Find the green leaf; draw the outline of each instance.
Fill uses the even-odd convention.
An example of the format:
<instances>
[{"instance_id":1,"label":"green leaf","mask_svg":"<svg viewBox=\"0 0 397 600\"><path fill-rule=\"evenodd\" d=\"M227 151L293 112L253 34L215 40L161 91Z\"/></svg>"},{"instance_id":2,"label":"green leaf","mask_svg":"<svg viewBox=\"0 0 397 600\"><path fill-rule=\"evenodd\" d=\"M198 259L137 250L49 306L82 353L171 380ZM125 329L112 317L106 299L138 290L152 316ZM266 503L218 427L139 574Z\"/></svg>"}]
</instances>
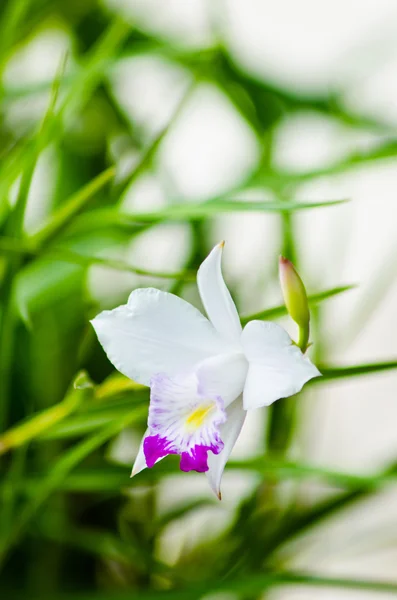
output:
<instances>
[{"instance_id":1,"label":"green leaf","mask_svg":"<svg viewBox=\"0 0 397 600\"><path fill-rule=\"evenodd\" d=\"M15 304L15 279L22 265L22 257L18 255L11 255L7 263L3 280L2 299L2 312L0 324L0 431L7 425L9 392L15 342L15 327L17 319ZM62 68L54 81L49 104L41 125L26 150L25 160L22 165L20 184L15 205L10 215L6 228L6 234L19 240L23 235L23 228L25 213L32 181L40 154L48 142L51 130L55 117L55 108L58 96L60 79L62 75Z\"/></svg>"},{"instance_id":2,"label":"green leaf","mask_svg":"<svg viewBox=\"0 0 397 600\"><path fill-rule=\"evenodd\" d=\"M49 430L64 419L73 412L91 395L93 395L93 386L85 373L81 373L77 376L72 389L62 402L46 410L15 426L1 435L0 436L0 455L12 449L25 444L41 435L46 431Z\"/></svg>"},{"instance_id":3,"label":"green leaf","mask_svg":"<svg viewBox=\"0 0 397 600\"><path fill-rule=\"evenodd\" d=\"M154 278L169 279L173 279L185 281L196 281L196 274L188 271L174 272L151 271L126 263L125 261L87 254L86 252L78 252L62 246L51 246L44 250L32 245L36 236L34 236L29 240L18 240L8 237L0 236L0 254L19 254L31 257L40 258L79 265L84 267L88 267L94 265L99 265L114 270L134 273L143 276Z\"/></svg>"},{"instance_id":4,"label":"green leaf","mask_svg":"<svg viewBox=\"0 0 397 600\"><path fill-rule=\"evenodd\" d=\"M329 485L352 490L363 490L372 491L397 483L397 473L389 471L367 475L361 475L298 462L276 461L265 455L248 460L228 461L226 470L248 471L257 473L273 481L294 480L298 481L310 479L320 480ZM187 477L180 469L177 462L169 458L161 463L157 464L155 469L142 472L132 480L130 478L131 466L114 465L93 469L81 468L70 474L61 484L60 489L67 491L80 492L119 492L123 489L150 480L157 480L169 475ZM26 490L34 489L34 485L41 479L41 474L26 479ZM183 514L184 506L172 512L173 518L177 518L177 514ZM196 501L188 505L188 507L194 508ZM210 497L206 499L211 505L213 499ZM203 503L203 498L196 500L199 504ZM112 419L120 417L115 415Z\"/></svg>"},{"instance_id":5,"label":"green leaf","mask_svg":"<svg viewBox=\"0 0 397 600\"><path fill-rule=\"evenodd\" d=\"M101 173L63 203L60 206L56 212L51 216L49 221L35 234L28 239L27 244L32 248L37 249L48 243L59 233L68 226L68 225L87 205L95 194L105 186L115 175L115 166L108 169Z\"/></svg>"},{"instance_id":6,"label":"green leaf","mask_svg":"<svg viewBox=\"0 0 397 600\"><path fill-rule=\"evenodd\" d=\"M310 382L310 386L331 380L349 378L359 376L365 376L380 373L386 371L397 369L397 360L392 360L394 361L384 362L363 364L348 366L335 367L327 365L317 365L323 376L315 379Z\"/></svg>"},{"instance_id":7,"label":"green leaf","mask_svg":"<svg viewBox=\"0 0 397 600\"><path fill-rule=\"evenodd\" d=\"M292 174L287 172L279 171L272 171L259 174L258 179L258 183L272 187L275 184L288 184L295 185L305 181L309 181L321 177L339 174L357 167L381 160L397 157L397 140L386 140L388 141L378 143L371 148L358 151L332 164L321 169Z\"/></svg>"},{"instance_id":8,"label":"green leaf","mask_svg":"<svg viewBox=\"0 0 397 600\"><path fill-rule=\"evenodd\" d=\"M281 572L270 573L252 574L248 577L205 582L200 585L177 590L155 591L145 591L139 590L139 600L199 600L206 595L225 592L255 596L270 588L289 585L295 587L299 586L321 588L333 588L367 591L389 594L397 594L397 582L353 579L314 575L307 573ZM57 597L63 600L131 600L133 591L115 592L114 590L110 592L99 592L91 593L83 592L63 595Z\"/></svg>"},{"instance_id":9,"label":"green leaf","mask_svg":"<svg viewBox=\"0 0 397 600\"><path fill-rule=\"evenodd\" d=\"M122 182L120 186L117 190L118 196L121 196L138 178L150 165L152 160L159 148L162 142L182 112L196 87L195 81L189 88L174 111L167 125L160 130L144 151L137 164L129 175Z\"/></svg>"},{"instance_id":10,"label":"green leaf","mask_svg":"<svg viewBox=\"0 0 397 600\"><path fill-rule=\"evenodd\" d=\"M245 324L252 320L265 320L278 318L288 314L285 305L279 305L250 315L241 317L242 324ZM308 296L309 305L315 305L323 301L356 288L356 285L347 285L334 288Z\"/></svg>"},{"instance_id":11,"label":"green leaf","mask_svg":"<svg viewBox=\"0 0 397 600\"><path fill-rule=\"evenodd\" d=\"M102 445L130 424L140 418L141 411L137 409L134 411L130 411L128 415L115 420L108 426L104 428L90 437L88 437L66 452L49 468L48 473L43 479L38 482L33 493L20 511L17 518L11 525L9 533L0 540L0 565L3 563L9 551L17 542L27 526L52 493L57 490L69 473L91 453Z\"/></svg>"},{"instance_id":12,"label":"green leaf","mask_svg":"<svg viewBox=\"0 0 397 600\"><path fill-rule=\"evenodd\" d=\"M346 203L347 199L305 203L301 202L287 202L277 201L259 202L232 200L216 199L200 203L187 202L171 204L162 210L129 214L118 212L113 209L100 209L88 212L80 216L76 225L79 231L91 230L100 227L120 227L130 229L137 229L140 224L147 223L154 223L166 221L200 220L224 213L243 212L262 212L279 213L304 210L315 208L335 206Z\"/></svg>"},{"instance_id":13,"label":"green leaf","mask_svg":"<svg viewBox=\"0 0 397 600\"><path fill-rule=\"evenodd\" d=\"M60 116L65 117L65 113L69 114L74 112L87 102L93 91L106 76L109 63L119 52L130 31L130 25L120 17L118 15L111 23L89 52L84 58L83 64L74 77L70 78L70 84L67 89L60 111Z\"/></svg>"},{"instance_id":14,"label":"green leaf","mask_svg":"<svg viewBox=\"0 0 397 600\"><path fill-rule=\"evenodd\" d=\"M72 524L68 524L67 528L59 530L49 526L45 527L41 525L36 535L38 538L42 538L77 549L101 558L105 558L137 569L141 572L145 572L147 567L142 555L141 549L132 545L130 539L128 542L124 541L109 531L101 530L97 530L73 526Z\"/></svg>"}]
</instances>

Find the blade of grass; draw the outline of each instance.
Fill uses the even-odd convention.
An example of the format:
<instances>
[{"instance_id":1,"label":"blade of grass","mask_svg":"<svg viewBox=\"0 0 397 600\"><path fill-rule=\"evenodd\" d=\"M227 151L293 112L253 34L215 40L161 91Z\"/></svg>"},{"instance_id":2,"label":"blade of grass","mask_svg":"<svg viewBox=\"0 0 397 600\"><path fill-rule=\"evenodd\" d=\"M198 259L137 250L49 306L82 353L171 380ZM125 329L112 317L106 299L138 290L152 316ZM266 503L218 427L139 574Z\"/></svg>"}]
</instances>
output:
<instances>
[{"instance_id":1,"label":"blade of grass","mask_svg":"<svg viewBox=\"0 0 397 600\"><path fill-rule=\"evenodd\" d=\"M271 573L252 574L243 578L221 581L208 581L201 584L176 590L154 591L148 591L136 590L141 600L199 600L205 596L216 593L227 592L234 594L260 594L270 588L282 586L297 586L321 588L336 588L375 592L389 594L397 594L397 583L392 581L380 581L343 578L315 575L309 573L279 572ZM53 597L62 600L111 600L130 600L132 591L114 592L73 592L73 594L64 594Z\"/></svg>"},{"instance_id":2,"label":"blade of grass","mask_svg":"<svg viewBox=\"0 0 397 600\"><path fill-rule=\"evenodd\" d=\"M49 221L36 233L28 239L29 244L34 248L39 249L50 242L58 233L62 232L73 219L78 214L82 211L96 194L110 181L114 178L116 172L115 167L110 167L93 179L81 189L60 205L57 211L51 216Z\"/></svg>"},{"instance_id":3,"label":"blade of grass","mask_svg":"<svg viewBox=\"0 0 397 600\"><path fill-rule=\"evenodd\" d=\"M76 226L79 232L106 227L119 227L128 229L135 228L141 224L162 222L167 221L200 220L224 213L239 212L260 212L279 213L293 211L307 210L315 208L330 207L346 203L346 199L330 201L305 203L301 202L254 202L234 200L226 200L221 198L201 203L193 203L187 202L168 205L164 210L130 214L117 212L113 209L99 209L85 213L76 220Z\"/></svg>"},{"instance_id":4,"label":"blade of grass","mask_svg":"<svg viewBox=\"0 0 397 600\"><path fill-rule=\"evenodd\" d=\"M323 168L299 173L291 173L284 171L271 170L267 172L258 173L256 179L256 183L273 188L283 184L295 185L318 178L328 176L337 175L363 165L370 164L376 161L397 157L397 140L388 140L385 142L380 142L373 147L362 151L358 151L342 159Z\"/></svg>"},{"instance_id":5,"label":"blade of grass","mask_svg":"<svg viewBox=\"0 0 397 600\"><path fill-rule=\"evenodd\" d=\"M38 437L38 441L59 440L78 438L111 424L115 418L119 418L123 416L127 416L131 411L131 403L124 406L115 407L106 411L102 411L97 414L89 414L85 413L80 415L73 416L55 425L50 429L44 432Z\"/></svg>"},{"instance_id":6,"label":"blade of grass","mask_svg":"<svg viewBox=\"0 0 397 600\"><path fill-rule=\"evenodd\" d=\"M245 324L252 320L275 319L284 316L288 314L285 305L280 305L267 309L266 309L250 315L241 317L242 324ZM314 305L333 297L356 288L356 285L347 285L333 288L308 296L308 300L311 305Z\"/></svg>"},{"instance_id":7,"label":"blade of grass","mask_svg":"<svg viewBox=\"0 0 397 600\"><path fill-rule=\"evenodd\" d=\"M86 400L88 396L93 394L93 386L88 380L81 386L81 379L84 373L81 373L76 379L71 389L62 402L43 411L39 414L32 417L21 424L15 426L1 435L0 436L0 455L12 449L26 444L57 424L67 417L73 412Z\"/></svg>"},{"instance_id":8,"label":"blade of grass","mask_svg":"<svg viewBox=\"0 0 397 600\"><path fill-rule=\"evenodd\" d=\"M135 214L131 216L131 220L137 221L150 222L154 220L183 219L193 219L200 218L223 212L282 212L305 210L315 208L336 206L348 202L348 199L312 202L289 202L273 201L259 202L241 201L237 199L225 199L221 198L201 203L193 203L185 202L168 205L164 210ZM128 218L129 215L123 215Z\"/></svg>"},{"instance_id":9,"label":"blade of grass","mask_svg":"<svg viewBox=\"0 0 397 600\"><path fill-rule=\"evenodd\" d=\"M121 260L111 259L99 256L94 256L73 251L68 248L52 246L44 251L31 244L31 240L22 241L0 235L0 254L20 254L30 258L35 257L39 257L51 260L70 263L88 267L92 265L98 265L115 270L129 272L139 275L154 278L183 280L188 282L195 281L196 277L195 273L187 271L175 272L166 272L150 271L127 263Z\"/></svg>"},{"instance_id":10,"label":"blade of grass","mask_svg":"<svg viewBox=\"0 0 397 600\"><path fill-rule=\"evenodd\" d=\"M55 260L68 262L84 266L99 265L111 269L121 271L128 272L147 277L165 279L174 279L188 282L195 281L196 277L195 273L187 271L175 272L150 271L142 268L131 265L123 261L82 254L65 249L59 248L51 248L45 256Z\"/></svg>"},{"instance_id":11,"label":"blade of grass","mask_svg":"<svg viewBox=\"0 0 397 600\"><path fill-rule=\"evenodd\" d=\"M92 436L87 438L66 452L49 470L45 478L38 483L34 492L20 512L17 519L13 523L7 536L0 540L0 568L4 563L5 559L9 552L18 541L26 528L39 510L53 492L57 490L62 482L71 471L91 453L101 446L127 426L139 418L143 410L137 409L116 420L110 425ZM144 412L148 411L144 406Z\"/></svg>"},{"instance_id":12,"label":"blade of grass","mask_svg":"<svg viewBox=\"0 0 397 600\"><path fill-rule=\"evenodd\" d=\"M3 281L2 298L2 312L0 324L0 431L4 428L7 418L10 379L14 349L14 330L16 319L16 313L13 295L14 291L13 282L22 264L22 256L16 255L9 258ZM27 161L21 177L20 186L15 206L11 214L6 230L7 234L17 239L23 236L23 222L32 180L40 153L46 144L51 124L53 120L59 89L59 85L64 67L63 63L54 81L52 92L48 108L41 125L27 152Z\"/></svg>"},{"instance_id":13,"label":"blade of grass","mask_svg":"<svg viewBox=\"0 0 397 600\"><path fill-rule=\"evenodd\" d=\"M54 141L59 139L63 131L62 123L65 118L71 116L80 106L84 104L95 89L106 76L108 64L119 51L129 32L130 26L121 19L117 17L109 26L103 35L84 58L82 65L73 76L69 76L65 79L69 84L65 95L57 111L53 116L49 125L47 139L42 136L43 148L48 140ZM27 170L31 144L29 140L17 146L9 160L3 161L1 173L7 181L7 191L15 180L23 167L23 171ZM60 86L61 81L59 78L56 85Z\"/></svg>"},{"instance_id":14,"label":"blade of grass","mask_svg":"<svg viewBox=\"0 0 397 600\"><path fill-rule=\"evenodd\" d=\"M0 29L3 33L0 37L0 75L2 76L7 57L15 41L16 33L27 12L30 7L30 2L27 0L23 2L15 1L11 1L7 3L0 23ZM51 88L51 82L47 82L47 89Z\"/></svg>"},{"instance_id":15,"label":"blade of grass","mask_svg":"<svg viewBox=\"0 0 397 600\"><path fill-rule=\"evenodd\" d=\"M144 151L138 163L132 171L121 184L117 190L118 197L121 197L126 190L149 166L152 160L165 137L177 120L191 97L196 87L196 82L194 82L188 89L177 106L168 123L155 137Z\"/></svg>"},{"instance_id":16,"label":"blade of grass","mask_svg":"<svg viewBox=\"0 0 397 600\"><path fill-rule=\"evenodd\" d=\"M69 113L73 112L87 101L93 91L103 79L106 75L110 61L118 54L122 45L125 41L131 28L129 24L120 17L116 17L110 24L101 37L84 58L82 66L71 80L70 86L68 87L59 113L59 117L64 117L65 113Z\"/></svg>"},{"instance_id":17,"label":"blade of grass","mask_svg":"<svg viewBox=\"0 0 397 600\"><path fill-rule=\"evenodd\" d=\"M138 30L135 25L135 33L139 34L138 39L133 35L119 56L114 56L106 62L107 72L118 68L119 62L144 54L153 53L167 57L188 69L199 79L209 80L219 85L219 73L218 66L224 59L226 53L226 60L233 62L228 55L226 46L197 51L178 47L164 42L142 30ZM242 72L240 68L233 64L234 72L243 76L242 86L255 87L260 91L275 98L281 106L291 112L305 110L315 111L335 117L348 124L360 128L365 127L383 134L389 135L389 130L385 124L373 118L360 114L353 110L345 109L343 98L338 99L332 92L320 95L304 95L257 78ZM51 85L50 81L30 84L17 85L7 91L7 99L33 94L48 89ZM72 74L68 76L69 86L76 75Z\"/></svg>"},{"instance_id":18,"label":"blade of grass","mask_svg":"<svg viewBox=\"0 0 397 600\"><path fill-rule=\"evenodd\" d=\"M281 526L264 549L264 555L270 556L283 545L298 537L302 534L306 533L308 529L319 526L325 521L335 514L348 508L355 503L365 499L374 493L377 489L372 486L365 485L357 488L321 502L314 507L300 512L294 515L283 524ZM380 478L384 478L385 481L397 475L397 463L393 462L384 470L375 477Z\"/></svg>"},{"instance_id":19,"label":"blade of grass","mask_svg":"<svg viewBox=\"0 0 397 600\"><path fill-rule=\"evenodd\" d=\"M124 415L127 416L131 411L143 406L148 407L148 395L147 391L139 392L115 393L106 397L106 400L97 394L97 390L95 390L95 397L91 403L81 406L78 412L70 416L61 422L53 425L52 428L42 432L37 439L40 441L63 439L78 437L91 432L99 428L112 423L115 418L120 418Z\"/></svg>"},{"instance_id":20,"label":"blade of grass","mask_svg":"<svg viewBox=\"0 0 397 600\"><path fill-rule=\"evenodd\" d=\"M18 497L26 482L24 475L26 460L26 447L21 447L16 450L12 456L8 470L4 478L3 484L0 488L0 504L1 508L0 515L0 538L6 537L10 525L15 517L15 508Z\"/></svg>"},{"instance_id":21,"label":"blade of grass","mask_svg":"<svg viewBox=\"0 0 397 600\"><path fill-rule=\"evenodd\" d=\"M394 247L385 254L379 262L374 275L361 297L359 297L353 313L349 320L348 327L346 327L338 334L338 348L345 348L355 340L358 335L362 330L363 324L368 323L372 316L387 296L395 283L397 274L397 262L389 258L395 256L397 248Z\"/></svg>"},{"instance_id":22,"label":"blade of grass","mask_svg":"<svg viewBox=\"0 0 397 600\"><path fill-rule=\"evenodd\" d=\"M336 367L317 365L323 376L315 379L310 382L310 385L315 385L327 381L348 378L359 376L365 376L380 373L384 371L393 370L397 368L397 360L386 362L372 363L340 367Z\"/></svg>"},{"instance_id":23,"label":"blade of grass","mask_svg":"<svg viewBox=\"0 0 397 600\"><path fill-rule=\"evenodd\" d=\"M285 398L282 403L274 403L268 408L267 421L265 429L265 447L270 454L281 457L285 456L292 442L294 434L298 408L294 398ZM296 222L294 212L282 212L279 217L282 243L280 248L281 252L281 256L287 257L295 266L299 267L297 252L297 244L295 228ZM270 504L278 502L276 496L276 487L271 484L266 486L264 491ZM279 198L282 203L287 203L288 197L286 186L281 184L278 194ZM305 343L307 347L308 338Z\"/></svg>"},{"instance_id":24,"label":"blade of grass","mask_svg":"<svg viewBox=\"0 0 397 600\"><path fill-rule=\"evenodd\" d=\"M61 530L55 530L51 527L46 527L40 526L38 530L35 534L35 538L42 538L77 549L101 558L105 558L126 565L143 572L147 569L142 551L142 549L132 545L130 539L127 543L109 531L103 530L96 530L73 526L73 524L69 524L68 527ZM161 568L159 563L159 570L164 570L165 567Z\"/></svg>"},{"instance_id":25,"label":"blade of grass","mask_svg":"<svg viewBox=\"0 0 397 600\"><path fill-rule=\"evenodd\" d=\"M365 491L369 493L397 483L397 473L389 469L382 472L368 475L359 475L308 464L269 459L267 455L248 460L228 461L227 470L248 471L261 474L265 477L274 478L278 480L292 480L301 481L310 479L319 480L330 485L356 491ZM131 485L130 474L131 466L113 465L94 469L78 469L66 477L60 485L59 489L65 491L82 492L113 492L118 493L123 489ZM176 461L168 460L156 465L156 469L142 472L136 482L146 482L150 480L158 480L166 476L183 476ZM38 474L29 477L23 482L21 490L31 494L38 482L42 480L43 476ZM114 414L113 419L119 416ZM212 497L208 500L212 502Z\"/></svg>"}]
</instances>

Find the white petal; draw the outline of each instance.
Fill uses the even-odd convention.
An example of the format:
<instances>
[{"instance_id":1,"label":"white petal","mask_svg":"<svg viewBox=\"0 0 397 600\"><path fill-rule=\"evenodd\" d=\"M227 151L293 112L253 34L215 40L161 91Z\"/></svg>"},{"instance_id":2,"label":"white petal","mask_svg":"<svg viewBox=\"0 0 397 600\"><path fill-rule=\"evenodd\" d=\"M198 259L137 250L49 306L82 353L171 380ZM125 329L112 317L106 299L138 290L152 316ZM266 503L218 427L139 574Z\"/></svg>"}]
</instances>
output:
<instances>
[{"instance_id":1,"label":"white petal","mask_svg":"<svg viewBox=\"0 0 397 600\"><path fill-rule=\"evenodd\" d=\"M147 466L143 448L145 438L150 434L149 428L148 428L142 438L136 459L135 459L131 474L131 477L133 477L142 471L147 468ZM157 463L165 457L161 457L155 462Z\"/></svg>"},{"instance_id":2,"label":"white petal","mask_svg":"<svg viewBox=\"0 0 397 600\"><path fill-rule=\"evenodd\" d=\"M226 407L239 397L243 390L248 370L248 363L243 353L232 353L234 354L220 355L207 359L198 366L196 371L201 393L211 396L220 396Z\"/></svg>"},{"instance_id":3,"label":"white petal","mask_svg":"<svg viewBox=\"0 0 397 600\"><path fill-rule=\"evenodd\" d=\"M221 353L229 352L229 344L219 335L211 324L197 309L177 296L151 288L134 290L130 296L127 304L110 311L104 311L91 321L99 340L113 365L123 374L141 384L149 385L151 377L156 373L163 372L171 376L192 370L196 364L209 357Z\"/></svg>"},{"instance_id":4,"label":"white petal","mask_svg":"<svg viewBox=\"0 0 397 600\"><path fill-rule=\"evenodd\" d=\"M245 327L242 336L242 343L246 357L249 363L248 373L243 395L244 399L244 409L251 409L269 405L278 399L290 396L300 391L305 383L311 379L320 375L319 371L292 341L286 331L278 325L271 322L251 321Z\"/></svg>"},{"instance_id":5,"label":"white petal","mask_svg":"<svg viewBox=\"0 0 397 600\"><path fill-rule=\"evenodd\" d=\"M199 291L203 305L210 320L221 335L230 341L239 343L242 329L236 307L223 279L221 268L222 251L224 243L222 242L215 247L201 265L197 274L197 280Z\"/></svg>"},{"instance_id":6,"label":"white petal","mask_svg":"<svg viewBox=\"0 0 397 600\"><path fill-rule=\"evenodd\" d=\"M219 426L226 421L226 414L223 401L218 397L201 396L196 375L169 377L164 374L158 374L151 380L151 395L148 422L151 440L149 439L151 459L148 459L148 454L145 450L146 461L149 466L153 466L150 461L161 453L190 453L197 446L207 446L214 452L219 452L222 447L219 436Z\"/></svg>"},{"instance_id":7,"label":"white petal","mask_svg":"<svg viewBox=\"0 0 397 600\"><path fill-rule=\"evenodd\" d=\"M131 473L131 477L135 476L147 467L146 461L143 449L143 446L145 438L149 435L149 429L147 429L141 441L138 453L134 463L133 468Z\"/></svg>"},{"instance_id":8,"label":"white petal","mask_svg":"<svg viewBox=\"0 0 397 600\"><path fill-rule=\"evenodd\" d=\"M242 401L241 396L226 409L227 416L227 420L224 424L220 426L220 434L221 438L224 443L224 447L220 454L216 455L209 453L208 458L209 469L206 474L210 485L215 494L221 499L220 485L224 469L228 459L240 433L246 417L246 412L243 408Z\"/></svg>"}]
</instances>

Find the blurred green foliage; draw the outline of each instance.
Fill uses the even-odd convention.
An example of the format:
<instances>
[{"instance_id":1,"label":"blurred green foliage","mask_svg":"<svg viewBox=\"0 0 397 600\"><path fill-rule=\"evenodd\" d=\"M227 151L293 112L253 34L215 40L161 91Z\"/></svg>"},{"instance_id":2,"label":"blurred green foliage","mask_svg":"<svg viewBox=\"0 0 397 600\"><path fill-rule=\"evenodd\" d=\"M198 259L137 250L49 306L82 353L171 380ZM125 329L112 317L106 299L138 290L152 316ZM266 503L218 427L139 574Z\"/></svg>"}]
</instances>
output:
<instances>
[{"instance_id":1,"label":"blurred green foliage","mask_svg":"<svg viewBox=\"0 0 397 600\"><path fill-rule=\"evenodd\" d=\"M331 586L397 593L397 584L346 580L289 572L278 551L307 531L321 526L328 517L362 500L397 479L397 465L393 464L375 475L367 476L336 472L291 461L288 452L293 439L297 405L295 399L282 401L269 409L265 454L246 461L232 461L226 468L255 474L257 484L249 495L241 498L219 534L184 550L170 566L158 558L158 542L171 525L183 528L184 518L209 506L216 509L217 499L201 496L163 514L158 513L159 484L179 474L172 458L131 481L128 468L109 460L108 443L127 427L140 435L145 428L148 391L115 376L89 325L89 319L102 308L88 293L87 276L92 265L171 280L173 290L182 295L208 249L207 228L213 217L227 212L250 211L278 213L283 235L282 252L294 261L298 260L293 221L296 210L339 210L336 202L296 203L292 193L299 183L326 174L332 176L360 164L397 155L396 142L389 139L364 152L355 153L317 172L297 173L282 172L271 166L272 132L281 119L302 110L317 111L358 129L384 133L383 125L345 108L336 93L320 96L301 95L253 77L234 61L221 38L213 47L198 51L154 36L125 21L95 0L4 0L0 5L0 74L5 74L11 56L52 23L60 24L71 37L71 54L60 66L54 81L35 83L18 81L0 86L0 308L0 467L0 594L2 598L111 598L201 598L212 591L232 591L237 598L254 599L275 585ZM261 150L258 163L241 184L220 197L188 204L183 197L171 198L165 210L124 213L119 200L146 171L155 171L157 152L192 90L201 82L211 82L225 94L255 135ZM110 74L122 59L153 53L163 57L189 72L192 85L168 126L151 138L124 111L113 92ZM124 247L137 235L161 222L190 222L194 247L181 272L150 272L115 256L113 250ZM49 211L33 232L26 227L26 209L38 164L47 150L54 154L54 182ZM325 376L313 382L318 390L331 379L370 375L397 367L397 361L344 367L329 364L319 345L316 358ZM285 504L278 490L285 480L300 481L308 479L320 480L333 493L323 501L304 502L297 493ZM43 97L48 108L41 118L12 124L6 115L15 102L31 103ZM134 168L122 173L110 148L116 138L139 156ZM320 339L322 302L351 288L344 286L310 295ZM241 194L252 185L275 194L272 201L246 202ZM281 306L262 310L254 318L276 318L286 313Z\"/></svg>"}]
</instances>

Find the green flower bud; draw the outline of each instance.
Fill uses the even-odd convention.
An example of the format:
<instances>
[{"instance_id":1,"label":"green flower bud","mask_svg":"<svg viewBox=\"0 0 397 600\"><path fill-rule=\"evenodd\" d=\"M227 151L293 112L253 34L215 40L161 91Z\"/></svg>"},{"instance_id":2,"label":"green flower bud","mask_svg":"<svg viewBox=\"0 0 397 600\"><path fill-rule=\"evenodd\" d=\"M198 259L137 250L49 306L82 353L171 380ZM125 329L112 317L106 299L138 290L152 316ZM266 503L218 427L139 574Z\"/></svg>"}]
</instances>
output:
<instances>
[{"instance_id":1,"label":"green flower bud","mask_svg":"<svg viewBox=\"0 0 397 600\"><path fill-rule=\"evenodd\" d=\"M307 347L309 336L309 329L310 315L308 301L306 291L304 285L293 264L286 258L280 256L279 261L279 277L284 300L288 313L298 326L300 331L300 338L298 344L304 352Z\"/></svg>"}]
</instances>

